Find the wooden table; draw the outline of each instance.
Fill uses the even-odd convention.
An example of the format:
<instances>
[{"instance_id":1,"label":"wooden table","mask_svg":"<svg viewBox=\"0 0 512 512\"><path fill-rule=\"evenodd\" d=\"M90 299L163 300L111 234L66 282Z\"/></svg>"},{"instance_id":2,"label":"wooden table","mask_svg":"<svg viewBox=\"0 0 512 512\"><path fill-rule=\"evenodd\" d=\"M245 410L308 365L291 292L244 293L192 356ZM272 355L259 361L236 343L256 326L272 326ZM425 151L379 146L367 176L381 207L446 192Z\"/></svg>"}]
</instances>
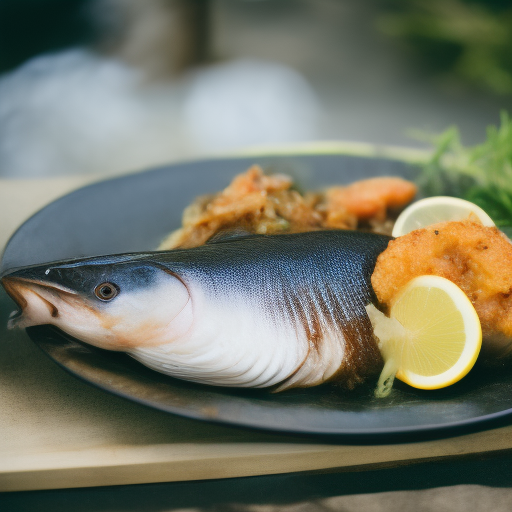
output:
<instances>
[{"instance_id":1,"label":"wooden table","mask_svg":"<svg viewBox=\"0 0 512 512\"><path fill-rule=\"evenodd\" d=\"M512 425L452 438L404 444L370 446L322 444L320 439L293 437L218 426L168 415L107 394L72 377L55 365L30 341L24 331L7 331L5 325L13 304L2 289L0 299L0 491L13 491L197 480L274 474L340 468L359 470L482 454L490 454L512 449ZM51 199L94 178L89 177L35 181L0 181L0 246L4 245L8 236L22 220Z\"/></svg>"}]
</instances>

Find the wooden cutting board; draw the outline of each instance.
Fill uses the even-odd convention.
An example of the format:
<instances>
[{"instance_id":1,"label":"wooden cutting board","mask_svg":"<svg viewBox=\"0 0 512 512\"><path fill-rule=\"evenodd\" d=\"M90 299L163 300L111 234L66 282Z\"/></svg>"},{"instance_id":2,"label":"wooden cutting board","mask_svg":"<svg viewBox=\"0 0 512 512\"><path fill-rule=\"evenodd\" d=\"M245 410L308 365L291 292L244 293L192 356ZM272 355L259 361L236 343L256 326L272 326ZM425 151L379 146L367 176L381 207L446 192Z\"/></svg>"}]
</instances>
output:
<instances>
[{"instance_id":1,"label":"wooden cutting board","mask_svg":"<svg viewBox=\"0 0 512 512\"><path fill-rule=\"evenodd\" d=\"M181 418L154 410L105 393L69 375L53 363L31 342L23 331L6 331L5 324L13 305L2 289L0 293L0 491L12 491L207 479L272 474L333 468L359 469L512 449L512 426L447 439L403 444L369 446L322 444L320 438L302 438L219 426ZM41 180L0 181L0 246L4 245L9 234L27 217L51 199L83 184L91 178Z\"/></svg>"}]
</instances>

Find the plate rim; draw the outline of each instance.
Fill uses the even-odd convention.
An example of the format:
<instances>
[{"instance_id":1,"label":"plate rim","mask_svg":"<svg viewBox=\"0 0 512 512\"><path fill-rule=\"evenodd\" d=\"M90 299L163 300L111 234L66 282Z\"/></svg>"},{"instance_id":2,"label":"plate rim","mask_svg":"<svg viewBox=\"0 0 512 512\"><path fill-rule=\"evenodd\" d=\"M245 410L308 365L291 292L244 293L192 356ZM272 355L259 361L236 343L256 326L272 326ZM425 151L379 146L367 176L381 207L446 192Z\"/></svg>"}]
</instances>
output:
<instances>
[{"instance_id":1,"label":"plate rim","mask_svg":"<svg viewBox=\"0 0 512 512\"><path fill-rule=\"evenodd\" d=\"M263 157L326 156L350 156L365 159L375 159L379 158L409 164L413 166L422 163L432 155L432 150L394 145L366 143L366 142L335 140L322 140L303 143L280 144L264 146L253 146L225 153L213 154L196 158L186 158L171 162L152 165L147 168L130 170L103 177L97 174L91 174L91 181L80 184L46 203L22 221L9 236L5 244L0 251L0 277L16 268L3 269L3 262L6 249L21 228L48 207L71 194L103 184L132 176L136 176L190 164L216 162L224 160L232 160ZM70 174L60 176L53 176L49 179L69 178Z\"/></svg>"},{"instance_id":2,"label":"plate rim","mask_svg":"<svg viewBox=\"0 0 512 512\"><path fill-rule=\"evenodd\" d=\"M512 414L512 408L480 416L448 423L435 423L418 426L394 427L363 429L334 430L330 428L301 429L300 426L292 429L284 427L271 427L238 421L228 420L196 414L193 410L174 407L167 407L106 387L75 372L54 358L29 335L32 341L56 364L74 377L103 391L154 409L192 419L223 425L274 432L283 434L332 437L356 440L361 439L368 441L375 437L380 443L386 438L392 438L397 435L410 437L420 433L446 437L457 434L462 429L470 429L475 426L477 430L483 430L482 426L495 422ZM228 156L216 156L171 163L137 171L125 173L93 181L68 192L50 202L33 214L20 225L11 236L3 249L0 261L2 263L5 250L17 234L29 220L38 215L47 207L71 194L135 175L142 175L148 172L170 170L188 164L200 163L204 165L214 161L225 160L232 160L263 157L338 156L351 156L366 159L382 158L412 165L419 163L418 155L424 158L430 154L422 150L413 150L411 154L408 148L351 143L335 143L326 142L304 146L300 152L293 146L278 147L272 152L266 147L257 152L253 149L238 153L233 153ZM14 271L12 267L2 271L0 275Z\"/></svg>"}]
</instances>

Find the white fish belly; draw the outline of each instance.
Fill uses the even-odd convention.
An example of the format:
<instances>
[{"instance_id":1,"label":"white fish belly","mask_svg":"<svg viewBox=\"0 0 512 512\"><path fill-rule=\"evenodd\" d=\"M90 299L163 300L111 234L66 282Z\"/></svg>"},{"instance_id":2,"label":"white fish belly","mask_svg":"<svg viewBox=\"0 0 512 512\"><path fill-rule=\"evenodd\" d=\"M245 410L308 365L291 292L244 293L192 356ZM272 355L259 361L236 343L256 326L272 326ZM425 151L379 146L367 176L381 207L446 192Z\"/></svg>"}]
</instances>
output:
<instances>
[{"instance_id":1,"label":"white fish belly","mask_svg":"<svg viewBox=\"0 0 512 512\"><path fill-rule=\"evenodd\" d=\"M247 387L267 387L280 383L289 377L304 363L309 351L309 343L303 330L294 325L290 319L283 318L278 323L270 311L263 310L248 302L212 303L203 299L194 301L194 325L191 331L181 338L169 344L148 348L140 348L130 351L130 355L148 367L174 377L195 382L220 386Z\"/></svg>"}]
</instances>

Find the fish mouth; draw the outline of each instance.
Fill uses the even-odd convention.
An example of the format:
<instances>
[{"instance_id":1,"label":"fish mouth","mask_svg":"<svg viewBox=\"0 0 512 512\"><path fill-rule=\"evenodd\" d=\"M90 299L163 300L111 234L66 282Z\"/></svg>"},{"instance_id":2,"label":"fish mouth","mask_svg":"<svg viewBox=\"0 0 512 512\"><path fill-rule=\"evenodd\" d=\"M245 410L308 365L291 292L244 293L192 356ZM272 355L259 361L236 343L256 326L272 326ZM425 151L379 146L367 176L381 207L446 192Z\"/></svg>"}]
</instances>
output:
<instances>
[{"instance_id":1,"label":"fish mouth","mask_svg":"<svg viewBox=\"0 0 512 512\"><path fill-rule=\"evenodd\" d=\"M20 328L24 328L35 325L49 324L54 322L59 316L59 310L56 304L62 296L62 294L76 295L76 293L57 284L40 281L36 279L25 278L16 276L6 276L1 279L1 283L8 294L18 306L18 310L13 311L9 317L8 324L8 329Z\"/></svg>"}]
</instances>

